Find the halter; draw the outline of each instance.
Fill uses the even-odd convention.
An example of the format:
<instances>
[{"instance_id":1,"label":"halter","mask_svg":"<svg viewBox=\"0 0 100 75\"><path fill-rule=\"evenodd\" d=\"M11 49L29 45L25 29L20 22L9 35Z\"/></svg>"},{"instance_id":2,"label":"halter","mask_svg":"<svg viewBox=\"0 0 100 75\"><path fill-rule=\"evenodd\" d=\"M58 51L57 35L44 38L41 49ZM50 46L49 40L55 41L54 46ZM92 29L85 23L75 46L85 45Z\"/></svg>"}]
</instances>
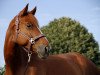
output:
<instances>
[{"instance_id":1,"label":"halter","mask_svg":"<svg viewBox=\"0 0 100 75\"><path fill-rule=\"evenodd\" d=\"M43 34L39 34L41 35L34 37L36 38L30 37L23 32L20 31L19 27L19 23L20 23L18 15L17 14L15 23L16 27L16 40L18 37L19 32L21 34L29 40L29 41L32 45L35 44L36 40L41 38L46 36Z\"/></svg>"},{"instance_id":2,"label":"halter","mask_svg":"<svg viewBox=\"0 0 100 75\"><path fill-rule=\"evenodd\" d=\"M19 22L20 24L19 16L17 14L15 22L16 28L16 41L18 37L18 34L21 34L22 35L29 40L29 45L27 50L24 46L23 49L24 51L28 53L28 62L26 66L26 68L24 74L25 75L26 71L28 67L28 63L30 62L31 56L33 52L31 50L31 46L34 45L37 40L43 37L45 37L45 35L43 34L41 34L35 37L36 38L30 37L23 32L21 32L21 30L19 28Z\"/></svg>"}]
</instances>

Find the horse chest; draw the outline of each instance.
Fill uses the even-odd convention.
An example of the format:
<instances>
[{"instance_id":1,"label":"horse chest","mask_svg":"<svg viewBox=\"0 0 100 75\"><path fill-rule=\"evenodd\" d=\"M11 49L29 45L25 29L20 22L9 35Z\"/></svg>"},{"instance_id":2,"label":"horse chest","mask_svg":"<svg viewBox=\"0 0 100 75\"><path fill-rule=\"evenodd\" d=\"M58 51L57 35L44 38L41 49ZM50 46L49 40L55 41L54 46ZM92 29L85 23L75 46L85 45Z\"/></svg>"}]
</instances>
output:
<instances>
[{"instance_id":1,"label":"horse chest","mask_svg":"<svg viewBox=\"0 0 100 75\"><path fill-rule=\"evenodd\" d=\"M37 68L33 67L29 67L26 72L27 74L28 75L37 75Z\"/></svg>"},{"instance_id":2,"label":"horse chest","mask_svg":"<svg viewBox=\"0 0 100 75\"><path fill-rule=\"evenodd\" d=\"M43 68L39 67L29 67L27 71L27 75L46 75L46 74Z\"/></svg>"},{"instance_id":3,"label":"horse chest","mask_svg":"<svg viewBox=\"0 0 100 75\"><path fill-rule=\"evenodd\" d=\"M42 70L39 66L39 68L31 66L30 65L27 69L24 67L20 67L20 69L16 70L16 73L15 71L16 75L46 75L43 70L43 68ZM14 74L14 75L15 75L15 74Z\"/></svg>"}]
</instances>

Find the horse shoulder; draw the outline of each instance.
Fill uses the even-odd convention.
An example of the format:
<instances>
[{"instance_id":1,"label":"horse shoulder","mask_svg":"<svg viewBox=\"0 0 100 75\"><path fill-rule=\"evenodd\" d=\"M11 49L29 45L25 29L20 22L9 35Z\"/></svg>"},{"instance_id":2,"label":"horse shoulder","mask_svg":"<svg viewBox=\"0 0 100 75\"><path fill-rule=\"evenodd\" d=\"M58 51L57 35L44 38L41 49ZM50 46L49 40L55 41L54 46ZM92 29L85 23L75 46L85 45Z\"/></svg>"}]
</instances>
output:
<instances>
[{"instance_id":1,"label":"horse shoulder","mask_svg":"<svg viewBox=\"0 0 100 75\"><path fill-rule=\"evenodd\" d=\"M64 54L61 54L57 55L51 55L45 60L45 64L47 73L47 75L79 75L81 74L81 70L80 69L73 61L69 56L70 55ZM56 73L57 74L55 74L55 73Z\"/></svg>"},{"instance_id":2,"label":"horse shoulder","mask_svg":"<svg viewBox=\"0 0 100 75\"><path fill-rule=\"evenodd\" d=\"M53 55L49 56L47 60L46 59L47 64L46 62L47 65L46 66L50 69L51 68L52 69L56 69L56 72L58 69L59 74L63 69L63 72L69 71L69 69L74 70L73 73L75 71L77 74L76 75L78 74L79 75L81 74L86 75L100 75L100 74L98 74L98 70L94 63L88 59L84 56L78 53L74 53L76 52L72 53L68 53L64 54Z\"/></svg>"},{"instance_id":3,"label":"horse shoulder","mask_svg":"<svg viewBox=\"0 0 100 75\"><path fill-rule=\"evenodd\" d=\"M89 59L83 55L78 53L77 53L73 52L75 53L70 53L69 52L70 56L74 57L71 59L74 60L75 63L78 64L78 65L82 71L84 75L96 75L100 75L100 74L98 74L98 69L94 63Z\"/></svg>"}]
</instances>

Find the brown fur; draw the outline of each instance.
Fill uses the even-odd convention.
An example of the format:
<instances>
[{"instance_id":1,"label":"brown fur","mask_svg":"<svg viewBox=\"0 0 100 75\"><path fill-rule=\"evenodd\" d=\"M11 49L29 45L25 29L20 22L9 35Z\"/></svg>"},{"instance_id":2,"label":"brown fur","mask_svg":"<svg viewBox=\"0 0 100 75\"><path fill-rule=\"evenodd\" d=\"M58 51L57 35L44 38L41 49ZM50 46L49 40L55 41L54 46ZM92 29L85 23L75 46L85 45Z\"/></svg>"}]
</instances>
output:
<instances>
[{"instance_id":1,"label":"brown fur","mask_svg":"<svg viewBox=\"0 0 100 75\"><path fill-rule=\"evenodd\" d=\"M89 60L83 56L77 53L71 53L55 55L51 55L46 59L42 59L37 56L37 53L33 53L31 59L30 64L29 62L28 67L25 74L28 75L100 75L100 70ZM23 37L22 35L18 34L18 37L16 41L15 37L16 39L15 24L15 17L11 22L8 28L6 35L4 49L4 54L5 62L6 66L5 75L24 75L24 74L27 64L28 57L27 56L27 52L25 52L22 48L22 46L28 47L28 42L27 38ZM28 4L19 14L20 24L19 28L25 33L29 36L30 36L30 34L34 37L40 34L42 34L41 33L37 27L38 27L38 24L36 18L34 16L36 9L36 8L31 11L32 12L27 12L28 6ZM48 46L48 42L46 38L43 37L43 38L38 39L38 40L35 45L32 46L32 50L36 51L41 44L47 46ZM34 25L34 29L29 32L24 28L27 22L30 22Z\"/></svg>"}]
</instances>

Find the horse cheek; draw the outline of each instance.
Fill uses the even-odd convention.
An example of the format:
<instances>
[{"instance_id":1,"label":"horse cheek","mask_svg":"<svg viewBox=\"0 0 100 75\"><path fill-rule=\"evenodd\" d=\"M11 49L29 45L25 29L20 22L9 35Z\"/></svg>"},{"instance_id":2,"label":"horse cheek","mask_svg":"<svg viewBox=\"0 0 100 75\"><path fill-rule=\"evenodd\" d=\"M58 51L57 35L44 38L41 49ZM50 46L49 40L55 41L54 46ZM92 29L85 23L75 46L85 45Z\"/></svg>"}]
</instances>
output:
<instances>
[{"instance_id":1,"label":"horse cheek","mask_svg":"<svg viewBox=\"0 0 100 75\"><path fill-rule=\"evenodd\" d=\"M17 44L21 45L24 46L22 45L27 45L28 43L28 39L27 39L24 37L19 36L17 39Z\"/></svg>"}]
</instances>

